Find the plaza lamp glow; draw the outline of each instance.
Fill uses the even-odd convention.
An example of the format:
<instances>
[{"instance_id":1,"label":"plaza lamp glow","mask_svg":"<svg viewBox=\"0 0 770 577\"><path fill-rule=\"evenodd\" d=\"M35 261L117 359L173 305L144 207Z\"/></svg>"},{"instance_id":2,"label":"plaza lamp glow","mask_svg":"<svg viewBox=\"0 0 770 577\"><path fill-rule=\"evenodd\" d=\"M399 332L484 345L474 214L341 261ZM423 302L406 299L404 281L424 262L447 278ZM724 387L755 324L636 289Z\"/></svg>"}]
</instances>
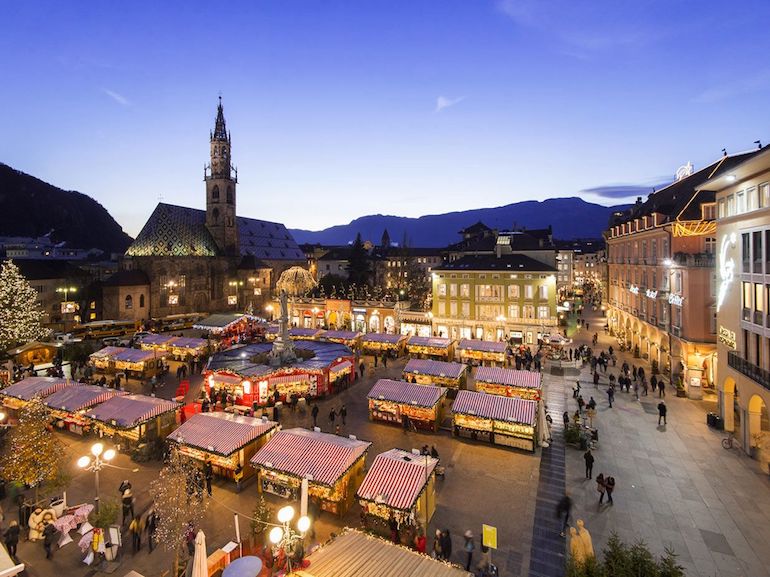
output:
<instances>
[{"instance_id":1,"label":"plaza lamp glow","mask_svg":"<svg viewBox=\"0 0 770 577\"><path fill-rule=\"evenodd\" d=\"M294 554L296 543L304 539L304 535L310 527L311 523L309 517L303 515L298 519L296 524L297 530L292 529L290 523L296 513L292 506L288 505L278 510L277 517L281 525L273 526L269 533L269 540L283 551L286 559L288 573L292 573L291 556Z\"/></svg>"},{"instance_id":2,"label":"plaza lamp glow","mask_svg":"<svg viewBox=\"0 0 770 577\"><path fill-rule=\"evenodd\" d=\"M138 472L138 468L129 469L110 464L109 461L113 460L116 455L116 451L112 448L105 450L103 443L97 442L92 445L90 449L90 455L81 456L77 461L77 466L82 469L94 472L95 476L95 509L98 514L100 501L99 490L99 473L103 468L108 467L124 470L129 470L133 472Z\"/></svg>"}]
</instances>

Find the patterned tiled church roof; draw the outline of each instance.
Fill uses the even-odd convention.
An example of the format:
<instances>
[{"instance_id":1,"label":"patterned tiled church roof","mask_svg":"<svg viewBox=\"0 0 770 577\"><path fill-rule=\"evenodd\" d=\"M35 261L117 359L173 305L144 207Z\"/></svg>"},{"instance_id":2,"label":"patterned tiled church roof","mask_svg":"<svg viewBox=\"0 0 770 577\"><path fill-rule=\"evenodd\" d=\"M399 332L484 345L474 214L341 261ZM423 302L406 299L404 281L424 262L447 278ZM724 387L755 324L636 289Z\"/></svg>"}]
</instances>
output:
<instances>
[{"instance_id":1,"label":"patterned tiled church roof","mask_svg":"<svg viewBox=\"0 0 770 577\"><path fill-rule=\"evenodd\" d=\"M191 208L159 203L139 234L126 252L126 256L218 256L220 252L213 238L205 225L205 211ZM271 260L304 260L304 255L289 232L283 224L241 217L237 217L241 255Z\"/></svg>"}]
</instances>

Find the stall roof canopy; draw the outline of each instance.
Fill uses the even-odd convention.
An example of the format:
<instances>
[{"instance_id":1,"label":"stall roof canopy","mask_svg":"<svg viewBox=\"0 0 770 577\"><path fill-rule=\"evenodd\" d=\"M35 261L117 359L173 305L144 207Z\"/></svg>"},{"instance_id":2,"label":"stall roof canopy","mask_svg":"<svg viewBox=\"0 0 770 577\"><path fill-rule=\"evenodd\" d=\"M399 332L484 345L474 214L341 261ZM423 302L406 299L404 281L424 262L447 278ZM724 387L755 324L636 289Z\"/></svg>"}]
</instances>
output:
<instances>
[{"instance_id":1,"label":"stall roof canopy","mask_svg":"<svg viewBox=\"0 0 770 577\"><path fill-rule=\"evenodd\" d=\"M502 396L464 390L460 390L452 406L452 412L490 419L529 425L535 425L537 410L537 401Z\"/></svg>"},{"instance_id":2,"label":"stall roof canopy","mask_svg":"<svg viewBox=\"0 0 770 577\"><path fill-rule=\"evenodd\" d=\"M297 328L290 328L288 332L290 337L302 337L313 338L318 336L324 332L322 329L314 328L305 328L299 327ZM278 334L279 327L275 325L268 326L267 332L270 334Z\"/></svg>"},{"instance_id":3,"label":"stall roof canopy","mask_svg":"<svg viewBox=\"0 0 770 577\"><path fill-rule=\"evenodd\" d=\"M417 455L395 448L377 456L366 475L357 493L358 498L383 504L392 508L408 511L412 508L438 463L438 459L422 455Z\"/></svg>"},{"instance_id":4,"label":"stall roof canopy","mask_svg":"<svg viewBox=\"0 0 770 577\"><path fill-rule=\"evenodd\" d=\"M165 334L151 334L144 336L141 340L141 345L163 345L177 338L176 336Z\"/></svg>"},{"instance_id":5,"label":"stall roof canopy","mask_svg":"<svg viewBox=\"0 0 770 577\"><path fill-rule=\"evenodd\" d=\"M487 341L471 339L461 339L458 345L458 349L471 350L473 351L486 352L505 353L506 349L506 343L494 341Z\"/></svg>"},{"instance_id":6,"label":"stall roof canopy","mask_svg":"<svg viewBox=\"0 0 770 577\"><path fill-rule=\"evenodd\" d=\"M56 349L59 345L54 343L50 343L35 341L31 341L21 346L10 349L6 352L10 355L18 355L28 351L42 348L49 349Z\"/></svg>"},{"instance_id":7,"label":"stall roof canopy","mask_svg":"<svg viewBox=\"0 0 770 577\"><path fill-rule=\"evenodd\" d=\"M466 365L459 363L439 361L423 359L411 359L404 369L404 373L417 374L431 376L452 378L456 379L461 377L467 369Z\"/></svg>"},{"instance_id":8,"label":"stall roof canopy","mask_svg":"<svg viewBox=\"0 0 770 577\"><path fill-rule=\"evenodd\" d=\"M542 385L542 378L540 373L531 371L491 367L479 367L476 369L475 380L491 383L505 385L525 388L540 389Z\"/></svg>"},{"instance_id":9,"label":"stall roof canopy","mask_svg":"<svg viewBox=\"0 0 770 577\"><path fill-rule=\"evenodd\" d=\"M449 348L453 339L436 337L431 337L411 336L409 339L407 344L413 346L421 346L435 348Z\"/></svg>"},{"instance_id":10,"label":"stall roof canopy","mask_svg":"<svg viewBox=\"0 0 770 577\"><path fill-rule=\"evenodd\" d=\"M44 397L74 384L72 381L53 377L28 377L0 391L0 394L28 401L37 396Z\"/></svg>"},{"instance_id":11,"label":"stall roof canopy","mask_svg":"<svg viewBox=\"0 0 770 577\"><path fill-rule=\"evenodd\" d=\"M86 411L85 415L100 422L122 428L132 428L159 415L177 409L179 405L175 402L159 398L142 395L125 395L113 397L98 405Z\"/></svg>"},{"instance_id":12,"label":"stall roof canopy","mask_svg":"<svg viewBox=\"0 0 770 577\"><path fill-rule=\"evenodd\" d=\"M257 452L251 460L251 464L287 473L300 477L311 475L314 482L331 486L360 458L365 455L371 443L330 434L297 428L277 432L270 441Z\"/></svg>"},{"instance_id":13,"label":"stall roof canopy","mask_svg":"<svg viewBox=\"0 0 770 577\"><path fill-rule=\"evenodd\" d=\"M228 456L240 449L252 441L266 434L278 426L276 422L222 412L195 413L184 423L170 434L167 438L178 443L221 455Z\"/></svg>"},{"instance_id":14,"label":"stall roof canopy","mask_svg":"<svg viewBox=\"0 0 770 577\"><path fill-rule=\"evenodd\" d=\"M267 365L255 363L252 357L269 353L272 348L272 343L254 343L243 346L239 346L217 353L211 357L207 368L212 371L229 371L244 376L258 376L281 371ZM298 371L307 370L316 372L329 368L341 358L353 356L353 352L345 345L340 343L306 340L295 342L295 349L309 351L314 355L310 358L301 360L291 365L292 369Z\"/></svg>"},{"instance_id":15,"label":"stall roof canopy","mask_svg":"<svg viewBox=\"0 0 770 577\"><path fill-rule=\"evenodd\" d=\"M431 577L472 577L470 573L457 566L440 561L402 546L396 545L379 537L348 529L342 534L316 550L308 556L309 564L308 568L296 572L297 577L403 577L408 576Z\"/></svg>"},{"instance_id":16,"label":"stall roof canopy","mask_svg":"<svg viewBox=\"0 0 770 577\"><path fill-rule=\"evenodd\" d=\"M396 344L403 340L407 338L405 335L396 334L376 333L368 333L363 335L362 340L365 342L372 342L381 343Z\"/></svg>"},{"instance_id":17,"label":"stall roof canopy","mask_svg":"<svg viewBox=\"0 0 770 577\"><path fill-rule=\"evenodd\" d=\"M362 333L354 331L334 330L328 330L330 331L325 331L319 336L322 338L331 339L352 340L362 336Z\"/></svg>"},{"instance_id":18,"label":"stall roof canopy","mask_svg":"<svg viewBox=\"0 0 770 577\"><path fill-rule=\"evenodd\" d=\"M195 323L193 328L203 330L223 330L243 320L258 320L258 317L244 313L234 313L230 314L213 314Z\"/></svg>"},{"instance_id":19,"label":"stall roof canopy","mask_svg":"<svg viewBox=\"0 0 770 577\"><path fill-rule=\"evenodd\" d=\"M90 356L94 358L108 358L112 360L136 363L153 359L156 355L155 351L121 347L104 347Z\"/></svg>"},{"instance_id":20,"label":"stall roof canopy","mask_svg":"<svg viewBox=\"0 0 770 577\"><path fill-rule=\"evenodd\" d=\"M105 401L115 396L128 394L124 391L119 391L94 385L75 384L64 388L48 396L44 401L47 406L53 409L62 410L70 412L78 411Z\"/></svg>"},{"instance_id":21,"label":"stall roof canopy","mask_svg":"<svg viewBox=\"0 0 770 577\"><path fill-rule=\"evenodd\" d=\"M190 337L174 337L173 341L171 342L171 346L175 348L182 348L195 350L206 346L208 342L207 339Z\"/></svg>"},{"instance_id":22,"label":"stall roof canopy","mask_svg":"<svg viewBox=\"0 0 770 577\"><path fill-rule=\"evenodd\" d=\"M387 379L379 379L372 388L367 396L370 399L376 399L385 400L401 404L413 405L425 407L433 407L446 395L447 389L442 387L427 386L400 381Z\"/></svg>"}]
</instances>

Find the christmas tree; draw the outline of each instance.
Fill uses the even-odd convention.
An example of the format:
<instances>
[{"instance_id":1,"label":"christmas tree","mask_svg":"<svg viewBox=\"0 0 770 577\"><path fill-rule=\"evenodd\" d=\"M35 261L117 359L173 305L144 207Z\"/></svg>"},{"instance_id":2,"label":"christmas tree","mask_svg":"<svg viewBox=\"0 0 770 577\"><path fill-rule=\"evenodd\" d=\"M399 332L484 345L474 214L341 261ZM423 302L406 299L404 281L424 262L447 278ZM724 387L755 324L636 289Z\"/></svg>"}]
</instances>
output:
<instances>
[{"instance_id":1,"label":"christmas tree","mask_svg":"<svg viewBox=\"0 0 770 577\"><path fill-rule=\"evenodd\" d=\"M41 484L48 483L58 487L58 481L63 481L60 475L64 448L60 441L47 427L49 419L46 408L38 397L35 397L20 410L18 424L9 430L0 462L0 468L5 479L12 480L35 488L36 502L38 497L38 489Z\"/></svg>"},{"instance_id":2,"label":"christmas tree","mask_svg":"<svg viewBox=\"0 0 770 577\"><path fill-rule=\"evenodd\" d=\"M265 501L264 496L260 495L252 514L251 524L252 534L264 541L264 535L271 517L271 512Z\"/></svg>"},{"instance_id":3,"label":"christmas tree","mask_svg":"<svg viewBox=\"0 0 770 577\"><path fill-rule=\"evenodd\" d=\"M4 261L0 270L0 349L5 350L16 345L45 337L46 331L42 327L43 312L38 305L38 294L21 274L18 268L11 260Z\"/></svg>"}]
</instances>

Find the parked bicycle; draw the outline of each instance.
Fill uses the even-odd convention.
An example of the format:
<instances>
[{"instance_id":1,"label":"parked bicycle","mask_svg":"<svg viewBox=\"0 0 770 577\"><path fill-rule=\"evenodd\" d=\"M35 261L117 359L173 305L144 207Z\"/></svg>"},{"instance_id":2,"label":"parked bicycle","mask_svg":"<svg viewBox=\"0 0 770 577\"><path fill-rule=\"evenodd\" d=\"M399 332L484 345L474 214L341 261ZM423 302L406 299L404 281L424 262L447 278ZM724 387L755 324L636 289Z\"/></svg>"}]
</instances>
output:
<instances>
[{"instance_id":1,"label":"parked bicycle","mask_svg":"<svg viewBox=\"0 0 770 577\"><path fill-rule=\"evenodd\" d=\"M730 432L727 437L722 439L722 445L724 449L729 449L734 448L738 449L739 447L738 443L733 432Z\"/></svg>"}]
</instances>

